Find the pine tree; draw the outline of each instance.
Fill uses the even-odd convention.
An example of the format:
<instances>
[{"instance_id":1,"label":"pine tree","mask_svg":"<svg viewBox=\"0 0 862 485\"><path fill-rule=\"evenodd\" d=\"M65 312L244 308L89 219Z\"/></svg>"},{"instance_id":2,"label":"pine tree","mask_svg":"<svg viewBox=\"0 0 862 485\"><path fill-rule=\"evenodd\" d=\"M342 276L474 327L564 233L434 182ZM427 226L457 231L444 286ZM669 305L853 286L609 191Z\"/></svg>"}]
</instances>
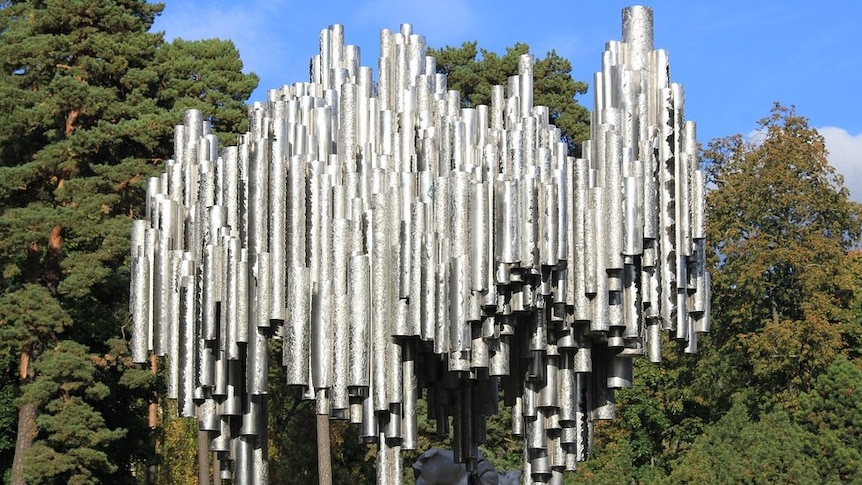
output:
<instances>
[{"instance_id":1,"label":"pine tree","mask_svg":"<svg viewBox=\"0 0 862 485\"><path fill-rule=\"evenodd\" d=\"M854 483L862 479L862 399L862 369L840 356L824 373L815 379L811 391L801 396L799 408L794 415L795 419L815 437L815 457L819 460L818 467L825 483Z\"/></svg>"},{"instance_id":2,"label":"pine tree","mask_svg":"<svg viewBox=\"0 0 862 485\"><path fill-rule=\"evenodd\" d=\"M156 63L160 81L156 97L159 106L170 110L173 120L181 120L184 110L195 108L202 111L204 116L212 125L214 131L221 134L220 145L227 146L235 144L237 134L246 132L248 128L248 109L245 102L249 94L258 84L258 76L243 74L239 52L230 40L209 39L198 41L175 40L157 50Z\"/></svg>"},{"instance_id":3,"label":"pine tree","mask_svg":"<svg viewBox=\"0 0 862 485\"><path fill-rule=\"evenodd\" d=\"M23 404L33 403L40 408L37 424L43 437L33 445L28 454L24 476L29 483L61 482L82 484L89 483L106 483L118 467L109 460L107 450L113 443L126 435L126 430L121 428L110 429L96 406L110 396L110 390L107 385L99 380L97 369L93 363L86 347L73 341L62 341L44 353L33 366L40 377L25 386L21 400Z\"/></svg>"},{"instance_id":4,"label":"pine tree","mask_svg":"<svg viewBox=\"0 0 862 485\"><path fill-rule=\"evenodd\" d=\"M695 440L690 452L676 464L666 483L824 483L812 444L815 440L815 436L790 419L787 413L779 409L763 415L758 419L752 419L742 401L736 401L726 415L709 427Z\"/></svg>"},{"instance_id":5,"label":"pine tree","mask_svg":"<svg viewBox=\"0 0 862 485\"><path fill-rule=\"evenodd\" d=\"M91 470L80 477L110 477L111 483L130 476L131 460L145 459L123 446L146 443L145 407L154 379L130 364L122 333L127 316L128 289L127 260L131 221L142 209L143 182L171 155L172 131L185 107L204 107L218 129L241 130L242 104L256 85L256 76L242 74L238 54L230 43L218 41L164 44L161 35L148 32L163 5L137 0L76 0L6 1L0 10L0 269L0 349L5 361L13 357L24 394L18 405L17 435L11 483L30 481L70 480L78 472L54 470L51 464L72 460L74 470ZM100 438L90 441L96 452L78 456L53 438L52 422L60 413L49 395L32 391L70 376L49 372L50 362L64 348L63 359L76 360L75 366L94 365L93 378L103 393L78 408Z\"/></svg>"},{"instance_id":6,"label":"pine tree","mask_svg":"<svg viewBox=\"0 0 862 485\"><path fill-rule=\"evenodd\" d=\"M493 85L507 86L508 77L518 74L519 56L529 53L529 45L520 42L508 48L502 56L484 49L477 49L477 42L464 42L460 48L448 46L438 49L429 49L429 54L437 59L437 71L447 75L447 87L461 92L461 101L464 106L490 105ZM551 123L558 127L569 146L570 155L579 153L579 144L589 137L589 111L577 102L575 96L587 93L587 83L576 81L571 77L571 63L552 50L545 57L536 59L533 69L534 85L534 105L549 106Z\"/></svg>"}]
</instances>

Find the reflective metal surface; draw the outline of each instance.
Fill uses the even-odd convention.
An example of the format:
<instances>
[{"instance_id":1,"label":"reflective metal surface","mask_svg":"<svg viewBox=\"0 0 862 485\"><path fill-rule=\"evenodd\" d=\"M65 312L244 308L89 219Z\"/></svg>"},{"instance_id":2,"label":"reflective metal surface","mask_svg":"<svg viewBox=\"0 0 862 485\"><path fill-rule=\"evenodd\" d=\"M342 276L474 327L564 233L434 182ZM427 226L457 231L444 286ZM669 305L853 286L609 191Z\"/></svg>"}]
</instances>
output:
<instances>
[{"instance_id":1,"label":"reflective metal surface","mask_svg":"<svg viewBox=\"0 0 862 485\"><path fill-rule=\"evenodd\" d=\"M557 128L548 123L548 108L533 105L533 57L525 54L507 85L493 87L491 105L461 109L459 92L446 89L446 77L435 73L436 60L426 56L426 41L405 24L398 32L382 31L376 95L369 68L359 67L359 48L344 44L344 31L338 24L322 31L309 82L282 86L250 110L250 129L235 146L220 149L200 111L190 110L176 130L174 159L166 163L164 175L147 183L146 220L134 222L132 240L133 357L143 363L151 352L168 357L168 396L179 399L182 416L197 416L228 474L239 484L256 483L266 478L267 340L282 339L284 380L317 401L317 412L359 424L363 441L378 443L378 483L401 483L401 450L417 446L417 399L426 394L428 414L446 432L452 418L454 457L473 468L485 435L485 419L502 404L513 407L513 433L525 437L525 483L553 483L590 456L592 421L614 416L614 389L632 386L632 357L643 354L659 362L663 329L695 352L697 333L709 330L709 276L705 269L704 174L698 169L694 123L683 120L683 87L669 81L667 53L653 50L652 10L640 6L623 10L623 42L608 42L595 82L591 135L578 159L570 156Z\"/></svg>"}]
</instances>

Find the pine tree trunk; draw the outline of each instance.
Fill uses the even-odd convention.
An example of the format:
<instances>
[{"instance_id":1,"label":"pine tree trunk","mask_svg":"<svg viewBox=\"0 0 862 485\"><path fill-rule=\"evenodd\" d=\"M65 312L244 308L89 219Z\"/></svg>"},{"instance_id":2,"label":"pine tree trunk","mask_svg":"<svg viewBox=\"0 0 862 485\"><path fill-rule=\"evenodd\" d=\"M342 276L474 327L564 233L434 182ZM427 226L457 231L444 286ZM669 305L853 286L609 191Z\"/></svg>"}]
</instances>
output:
<instances>
[{"instance_id":1,"label":"pine tree trunk","mask_svg":"<svg viewBox=\"0 0 862 485\"><path fill-rule=\"evenodd\" d=\"M319 485L332 485L330 441L330 432L328 415L324 414L316 414L316 424L318 465Z\"/></svg>"},{"instance_id":2,"label":"pine tree trunk","mask_svg":"<svg viewBox=\"0 0 862 485\"><path fill-rule=\"evenodd\" d=\"M63 226L57 225L52 228L49 238L49 244L45 259L44 269L40 263L40 246L38 241L31 241L27 248L26 279L27 283L36 283L40 281L54 294L60 278L60 259L63 240ZM23 474L25 456L35 441L38 431L36 421L38 410L38 403L24 403L19 406L16 442L11 473L11 485L26 485ZM44 342L37 341L26 345L23 350L20 357L19 390L35 379L35 370L32 362L39 357L44 347Z\"/></svg>"},{"instance_id":3,"label":"pine tree trunk","mask_svg":"<svg viewBox=\"0 0 862 485\"><path fill-rule=\"evenodd\" d=\"M11 485L26 485L23 474L24 470L24 456L34 443L37 433L36 419L37 413L37 403L24 403L19 406L18 415L18 420L17 435L11 475ZM30 353L25 350L21 355L21 365L20 386L32 381L35 373L30 362Z\"/></svg>"}]
</instances>

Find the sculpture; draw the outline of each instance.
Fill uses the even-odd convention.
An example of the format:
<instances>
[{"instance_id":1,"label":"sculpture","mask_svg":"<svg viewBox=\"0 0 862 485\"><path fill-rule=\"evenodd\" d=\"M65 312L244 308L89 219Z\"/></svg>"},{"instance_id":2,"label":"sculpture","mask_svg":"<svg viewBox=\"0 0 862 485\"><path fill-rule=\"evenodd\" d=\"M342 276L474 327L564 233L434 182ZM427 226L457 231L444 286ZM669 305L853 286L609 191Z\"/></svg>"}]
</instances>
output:
<instances>
[{"instance_id":1,"label":"sculpture","mask_svg":"<svg viewBox=\"0 0 862 485\"><path fill-rule=\"evenodd\" d=\"M399 451L416 447L416 401L425 389L429 415L446 432L452 416L455 460L474 468L484 431L484 418L497 410L499 397L513 409L513 433L525 436L525 482L557 482L590 454L592 420L613 417L614 389L631 385L633 356L660 361L662 329L696 352L697 333L709 330L709 282L705 268L704 173L698 169L694 123L683 119L683 87L670 83L667 53L652 46L652 10L644 6L623 9L623 42L608 42L595 82L591 140L583 144L583 158L570 157L557 129L548 123L548 108L533 105L532 56L521 56L518 74L494 89L491 105L465 109L425 51L425 40L405 24L398 32L382 31L378 78L374 84L370 67L360 67L359 47L344 44L344 29L337 24L321 31L320 53L312 59L311 80L269 91L268 100L251 108L249 133L240 136L238 146L221 148L199 111L189 110L175 133L175 154L160 177L148 179L145 218L134 222L132 236L133 358L144 363L150 352L168 357L168 396L178 399L180 415L197 418L226 466L224 473L240 483L266 483L267 339L282 338L286 383L304 387L319 413L358 424L363 440L379 444L377 483L400 483L403 470Z\"/></svg>"}]
</instances>

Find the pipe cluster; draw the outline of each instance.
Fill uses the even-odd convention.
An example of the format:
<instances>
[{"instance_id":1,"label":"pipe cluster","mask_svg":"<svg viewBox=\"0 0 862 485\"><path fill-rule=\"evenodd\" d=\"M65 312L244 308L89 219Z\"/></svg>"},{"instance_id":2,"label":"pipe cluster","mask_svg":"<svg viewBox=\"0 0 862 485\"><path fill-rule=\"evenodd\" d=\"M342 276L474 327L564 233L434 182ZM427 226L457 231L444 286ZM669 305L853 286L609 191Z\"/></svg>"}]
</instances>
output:
<instances>
[{"instance_id":1,"label":"pipe cluster","mask_svg":"<svg viewBox=\"0 0 862 485\"><path fill-rule=\"evenodd\" d=\"M417 400L424 395L428 416L446 434L451 422L455 459L473 467L485 435L485 418L497 411L500 399L513 410L512 433L523 436L527 483L556 482L590 455L592 420L613 418L614 389L631 386L633 355L660 361L662 330L695 352L698 332L708 331L708 279L704 259L703 172L698 169L694 123L683 120L683 87L669 82L667 53L652 47L652 10L639 6L623 10L623 42L608 42L596 80L591 139L583 144L581 158L571 157L558 129L549 123L549 108L533 104L533 56L520 56L519 73L493 89L490 106L461 107L459 91L449 90L423 40L405 23L398 32L382 31L377 84L369 67L360 67L359 47L344 44L343 28L337 24L320 32L320 53L311 60L311 80L281 87L251 109L250 128L233 147L221 148L199 111L189 110L176 130L174 154L160 177L148 179L145 218L134 222L132 236L133 358L144 363L151 352L168 358L168 396L177 399L181 416L197 417L223 464L223 474L239 483L266 483L268 340L282 339L284 378L316 401L316 412L358 424L362 440L378 444L378 483L401 483L401 450L417 447Z\"/></svg>"}]
</instances>

